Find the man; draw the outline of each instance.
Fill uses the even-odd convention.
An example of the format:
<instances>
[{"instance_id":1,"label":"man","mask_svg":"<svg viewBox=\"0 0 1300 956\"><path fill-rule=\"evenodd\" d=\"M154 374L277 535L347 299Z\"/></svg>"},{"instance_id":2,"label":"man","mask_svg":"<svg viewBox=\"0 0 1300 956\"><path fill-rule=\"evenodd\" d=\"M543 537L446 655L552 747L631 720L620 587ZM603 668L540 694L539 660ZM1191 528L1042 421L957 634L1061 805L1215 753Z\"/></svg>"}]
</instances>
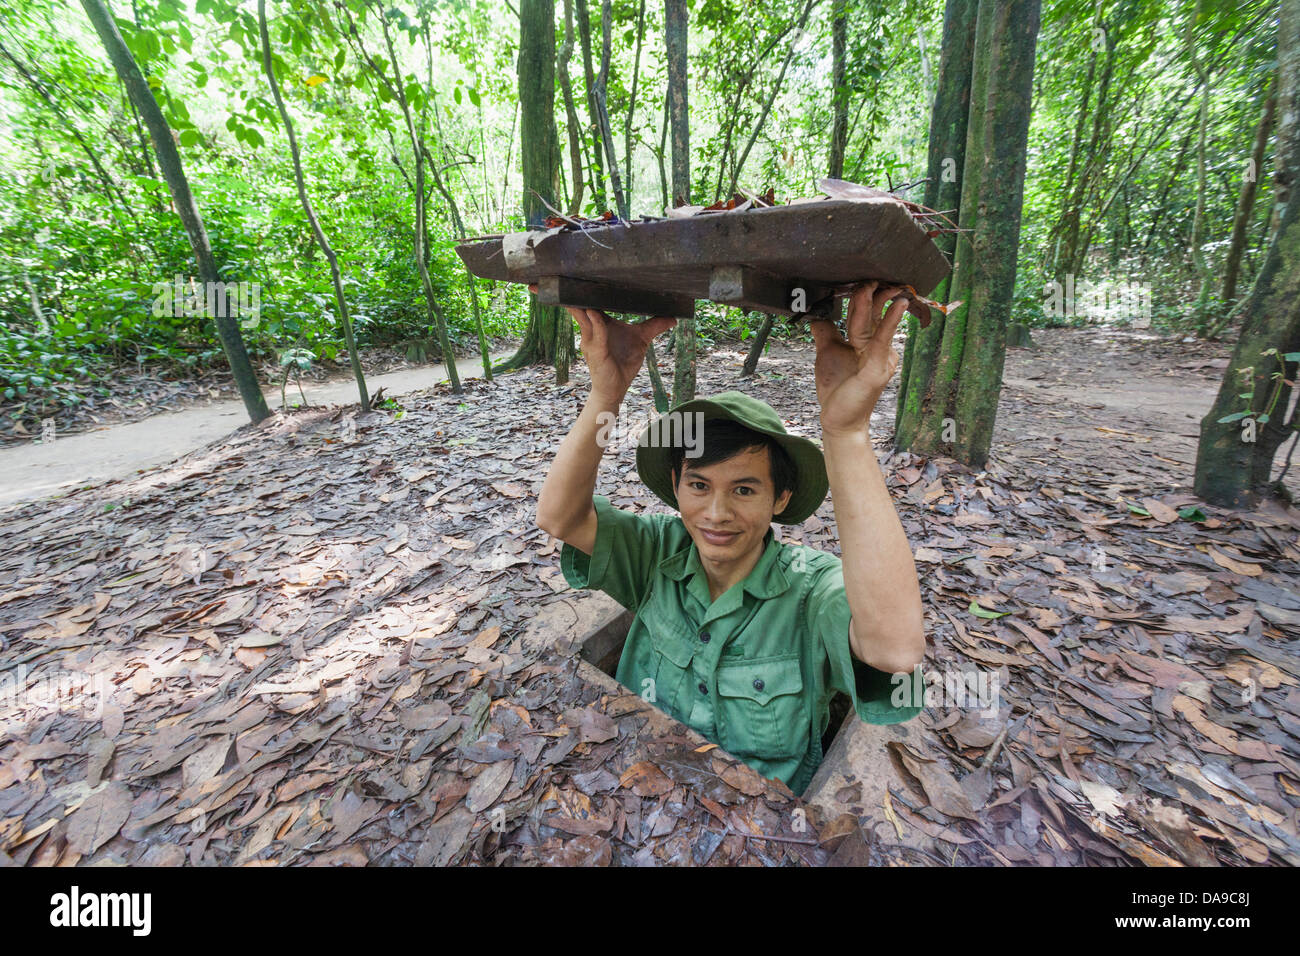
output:
<instances>
[{"instance_id":1,"label":"man","mask_svg":"<svg viewBox=\"0 0 1300 956\"><path fill-rule=\"evenodd\" d=\"M870 443L869 417L900 359L890 343L907 305L898 290L867 283L850 296L846 340L828 320L812 321L817 351L815 374L824 449L786 432L773 408L737 391L680 404L668 414L678 418L701 411L705 418L702 455L647 441L667 430L650 427L637 448L638 473L649 488L680 514L639 515L613 507L605 496L593 496L599 462L601 422L616 414L653 338L677 321L661 317L631 326L592 310L572 308L591 376L590 398L560 447L540 494L536 524L563 542L560 565L572 587L601 589L636 613L616 674L617 680L758 770L801 793L820 763L831 697L838 691L849 695L861 720L890 724L913 718L922 707L894 705L895 686L912 687L925 650L920 589L910 548ZM830 486L843 556L780 543L770 523L798 524L818 509Z\"/></svg>"}]
</instances>

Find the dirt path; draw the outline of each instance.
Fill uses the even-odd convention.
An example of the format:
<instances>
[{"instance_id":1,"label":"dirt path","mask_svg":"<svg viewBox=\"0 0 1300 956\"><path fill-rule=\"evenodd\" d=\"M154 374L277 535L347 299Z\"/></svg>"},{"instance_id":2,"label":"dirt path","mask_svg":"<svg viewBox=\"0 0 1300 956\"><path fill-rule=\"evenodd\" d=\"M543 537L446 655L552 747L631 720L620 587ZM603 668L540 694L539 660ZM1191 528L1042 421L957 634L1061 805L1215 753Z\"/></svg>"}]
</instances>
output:
<instances>
[{"instance_id":1,"label":"dirt path","mask_svg":"<svg viewBox=\"0 0 1300 956\"><path fill-rule=\"evenodd\" d=\"M64 437L49 444L32 443L0 449L0 506L54 495L75 486L129 476L135 471L166 463L230 432L248 422L242 401L227 400ZM367 378L367 386L372 395L382 387L386 396L395 396L446 380L446 367L440 364L400 370ZM302 382L309 404L348 404L357 402L356 384L350 378L320 383ZM476 356L456 360L461 379L482 378L482 360ZM264 393L273 411L280 408L279 387L264 386ZM288 403L302 402L292 383L286 393ZM493 354L494 363L510 356L511 351Z\"/></svg>"},{"instance_id":2,"label":"dirt path","mask_svg":"<svg viewBox=\"0 0 1300 956\"><path fill-rule=\"evenodd\" d=\"M1060 328L1034 330L1035 349L1009 349L1004 369L1004 382L995 429L994 455L1004 443L1049 442L1066 438L1095 446L1102 456L1118 442L1136 442L1182 467L1171 469L1186 475L1177 487L1190 489L1201 419L1211 407L1231 350L1227 343L1175 343L1148 333L1117 330ZM812 358L812 346L774 343L759 365L758 377L795 375ZM894 382L886 391L873 418L873 430L892 434L897 390ZM720 347L712 355L739 368L746 354L739 347ZM1300 484L1288 478L1288 485L1300 492ZM901 335L895 345L901 351L903 340Z\"/></svg>"}]
</instances>

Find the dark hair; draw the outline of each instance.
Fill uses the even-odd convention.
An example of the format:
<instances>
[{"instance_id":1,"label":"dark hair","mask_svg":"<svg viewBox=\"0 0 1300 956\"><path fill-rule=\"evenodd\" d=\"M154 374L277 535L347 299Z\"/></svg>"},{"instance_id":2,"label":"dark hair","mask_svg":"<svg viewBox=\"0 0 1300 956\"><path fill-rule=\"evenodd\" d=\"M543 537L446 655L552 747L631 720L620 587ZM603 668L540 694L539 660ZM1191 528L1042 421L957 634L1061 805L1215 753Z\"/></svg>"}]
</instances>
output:
<instances>
[{"instance_id":1,"label":"dark hair","mask_svg":"<svg viewBox=\"0 0 1300 956\"><path fill-rule=\"evenodd\" d=\"M795 491L797 482L797 470L792 458L775 439L732 420L713 418L704 421L701 456L690 459L693 465L710 465L730 459L743 451L763 447L767 448L772 480L775 487L775 498L779 499L784 491ZM675 444L670 450L670 463L675 474L674 491L681 477L686 449L683 444Z\"/></svg>"}]
</instances>

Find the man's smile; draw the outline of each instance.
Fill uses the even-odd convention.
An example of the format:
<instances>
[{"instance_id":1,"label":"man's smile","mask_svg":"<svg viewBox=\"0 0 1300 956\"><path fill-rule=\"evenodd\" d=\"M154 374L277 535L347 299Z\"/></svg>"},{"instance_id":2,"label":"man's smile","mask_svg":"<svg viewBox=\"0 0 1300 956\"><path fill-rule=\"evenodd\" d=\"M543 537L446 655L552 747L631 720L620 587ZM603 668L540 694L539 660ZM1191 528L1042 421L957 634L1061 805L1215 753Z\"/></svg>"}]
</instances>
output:
<instances>
[{"instance_id":1,"label":"man's smile","mask_svg":"<svg viewBox=\"0 0 1300 956\"><path fill-rule=\"evenodd\" d=\"M719 545L724 545L730 543L738 536L739 532L714 532L704 528L699 528L701 535L708 543Z\"/></svg>"}]
</instances>

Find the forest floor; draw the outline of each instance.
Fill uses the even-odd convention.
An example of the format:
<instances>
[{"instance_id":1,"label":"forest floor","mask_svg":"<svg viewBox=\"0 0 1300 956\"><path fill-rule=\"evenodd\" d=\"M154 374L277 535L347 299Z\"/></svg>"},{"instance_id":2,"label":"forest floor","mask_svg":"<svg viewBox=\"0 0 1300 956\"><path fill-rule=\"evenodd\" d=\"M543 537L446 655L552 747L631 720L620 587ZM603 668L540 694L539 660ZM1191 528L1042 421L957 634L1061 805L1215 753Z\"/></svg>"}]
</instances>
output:
<instances>
[{"instance_id":1,"label":"forest floor","mask_svg":"<svg viewBox=\"0 0 1300 956\"><path fill-rule=\"evenodd\" d=\"M443 385L401 395L402 413L315 406L241 428L165 465L39 503L2 508L0 622L0 862L211 864L825 862L825 849L788 835L793 795L760 785L715 754L707 768L641 760L639 697L603 695L575 678L567 660L528 648L521 634L544 606L575 597L559 573L556 543L532 524L533 505L556 448L586 396L585 367L563 388L544 367L469 384L459 397ZM1249 513L1210 508L1189 492L1198 423L1214 397L1228 349L1118 331L1036 330L1037 349L1010 352L990 465L976 474L947 460L888 453L893 390L876 413L877 451L917 560L926 607L928 672L997 674L998 709L927 704L906 744L890 743L897 770L886 806L853 808L880 861L980 864L1299 863L1300 747L1300 511L1273 503ZM752 380L738 378L743 347L720 345L699 361L698 394L738 388L772 403L796 432L817 435L811 346L774 344ZM622 508L665 510L637 480L630 434L603 462L597 490ZM783 539L838 553L831 501ZM628 395L628 413L640 424L652 408L644 370ZM900 855L903 831L930 841L919 861Z\"/></svg>"},{"instance_id":2,"label":"forest floor","mask_svg":"<svg viewBox=\"0 0 1300 956\"><path fill-rule=\"evenodd\" d=\"M140 469L160 465L228 434L239 422L247 420L247 412L227 374L221 387L207 391L201 380L190 380L187 385L148 378L147 390L165 389L171 400L156 405L144 401L135 387L121 394L135 396L92 428L83 425L70 432L57 431L53 442L34 441L30 436L20 443L0 444L0 505L49 496L74 485L128 476ZM431 385L447 378L445 365L410 363L386 349L375 355L364 353L368 394L385 398ZM358 394L351 369L326 371L317 368L317 374L303 377L300 389L291 381L283 397L288 410L300 405L305 397L309 405L356 403ZM456 368L463 381L483 375L481 356L459 357ZM282 408L279 385L262 386L270 409ZM511 357L513 349L490 353L493 363Z\"/></svg>"},{"instance_id":3,"label":"forest floor","mask_svg":"<svg viewBox=\"0 0 1300 956\"><path fill-rule=\"evenodd\" d=\"M49 417L53 418L58 437L89 433L127 422L136 422L158 415L228 403L239 403L239 395L228 367L214 367L198 371L126 364L114 369L110 377L108 396L84 393L81 404L61 407ZM361 358L367 378L407 370L438 367L438 362L412 361L401 347L375 346L362 349ZM298 376L304 388L354 381L346 354L333 362L316 362ZM0 448L27 445L41 436L13 418L18 407L15 403L0 401ZM272 362L255 363L256 372L269 405L278 409L283 371ZM481 374L481 357L476 343L456 349L458 370L476 362ZM519 342L518 337L489 338L489 353L512 355ZM300 400L294 377L288 378L285 391L286 403L291 406Z\"/></svg>"}]
</instances>

